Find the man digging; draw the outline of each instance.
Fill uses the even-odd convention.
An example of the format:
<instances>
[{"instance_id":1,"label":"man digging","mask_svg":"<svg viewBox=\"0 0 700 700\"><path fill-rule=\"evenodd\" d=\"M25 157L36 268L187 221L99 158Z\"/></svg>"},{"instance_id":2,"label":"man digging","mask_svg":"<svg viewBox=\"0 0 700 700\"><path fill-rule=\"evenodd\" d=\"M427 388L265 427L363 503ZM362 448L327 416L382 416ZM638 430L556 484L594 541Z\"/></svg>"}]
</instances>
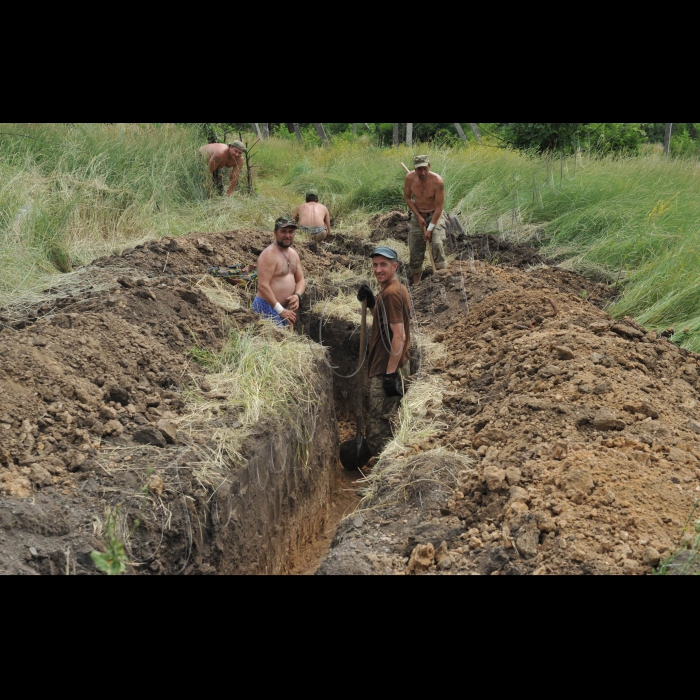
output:
<instances>
[{"instance_id":1,"label":"man digging","mask_svg":"<svg viewBox=\"0 0 700 700\"><path fill-rule=\"evenodd\" d=\"M327 207L319 203L318 191L314 189L310 189L306 194L306 202L298 207L294 213L294 220L297 222L299 230L303 231L309 234L312 241L320 242L330 239L332 235L331 231L330 216Z\"/></svg>"},{"instance_id":2,"label":"man digging","mask_svg":"<svg viewBox=\"0 0 700 700\"><path fill-rule=\"evenodd\" d=\"M410 300L407 289L399 281L397 274L399 264L396 251L386 246L379 246L371 254L374 275L380 286L380 291L376 298L368 284L364 282L358 291L357 297L360 302L366 299L373 318L368 357L369 389L369 408L366 429L366 440L373 456L378 456L392 438L391 420L395 417L404 391L404 384L410 373Z\"/></svg>"},{"instance_id":3,"label":"man digging","mask_svg":"<svg viewBox=\"0 0 700 700\"><path fill-rule=\"evenodd\" d=\"M405 202L414 215L411 219L411 226L408 236L410 252L409 274L413 275L413 285L420 281L426 249L426 242L430 243L436 269L443 269L446 264L443 246L446 233L446 221L443 211L445 194L444 189L444 182L441 176L431 171L428 156L423 155L414 157L414 170L405 175L404 190Z\"/></svg>"},{"instance_id":4,"label":"man digging","mask_svg":"<svg viewBox=\"0 0 700 700\"><path fill-rule=\"evenodd\" d=\"M198 150L207 159L209 171L211 172L215 188L219 195L223 195L223 186L221 168L230 168L230 184L225 196L231 196L237 184L239 175L243 167L243 153L247 150L241 141L236 140L227 145L218 143L206 144Z\"/></svg>"},{"instance_id":5,"label":"man digging","mask_svg":"<svg viewBox=\"0 0 700 700\"><path fill-rule=\"evenodd\" d=\"M274 242L262 251L258 259L257 267L258 281L258 291L253 303L253 310L264 318L268 318L281 327L292 325L296 322L298 312L306 285L303 272L298 254L292 247L297 226L294 222L286 217L279 217L275 223Z\"/></svg>"}]
</instances>

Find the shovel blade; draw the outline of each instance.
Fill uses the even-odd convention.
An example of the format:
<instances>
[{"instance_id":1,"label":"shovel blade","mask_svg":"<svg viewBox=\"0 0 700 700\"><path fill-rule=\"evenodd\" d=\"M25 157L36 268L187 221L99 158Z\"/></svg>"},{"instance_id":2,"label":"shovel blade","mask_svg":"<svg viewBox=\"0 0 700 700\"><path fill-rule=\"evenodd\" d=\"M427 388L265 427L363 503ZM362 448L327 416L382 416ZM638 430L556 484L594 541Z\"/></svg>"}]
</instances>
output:
<instances>
[{"instance_id":1,"label":"shovel blade","mask_svg":"<svg viewBox=\"0 0 700 700\"><path fill-rule=\"evenodd\" d=\"M366 440L364 436L358 436L358 438L346 441L340 445L340 459L341 463L346 470L356 470L366 465L372 456Z\"/></svg>"}]
</instances>

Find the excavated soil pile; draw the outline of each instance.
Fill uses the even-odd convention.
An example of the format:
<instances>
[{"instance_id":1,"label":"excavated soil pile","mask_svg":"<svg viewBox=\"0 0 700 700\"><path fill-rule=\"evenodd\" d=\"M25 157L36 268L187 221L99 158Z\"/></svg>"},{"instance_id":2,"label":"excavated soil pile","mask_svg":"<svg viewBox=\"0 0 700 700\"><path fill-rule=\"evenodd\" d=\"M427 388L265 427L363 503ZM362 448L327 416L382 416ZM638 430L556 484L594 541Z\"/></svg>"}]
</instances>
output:
<instances>
[{"instance_id":1,"label":"excavated soil pile","mask_svg":"<svg viewBox=\"0 0 700 700\"><path fill-rule=\"evenodd\" d=\"M252 264L271 239L270 233L243 230L220 234L199 234L162 240L101 259L76 273L74 292L46 289L45 299L27 308L0 311L0 534L0 570L10 573L96 572L89 552L105 548L105 507L119 504L129 530L138 516L140 522L131 541L144 572L278 571L282 548L291 551L323 525L324 512L314 521L309 507L299 505L306 491L316 488L318 499L328 500L333 481L319 485L302 469L270 474L273 494L255 515L254 530L262 520L273 526L281 512L297 513L299 541L289 542L272 530L264 535L279 550L274 565L261 554L255 567L224 559L226 510L236 522L235 504L242 499L250 510L249 482L268 483L261 466L232 495L230 485L214 490L197 465L215 444L179 429L185 407L182 390L196 391L206 400L217 402L203 374L189 352L195 345L204 350L218 351L230 329L255 325L260 318L250 310L253 291L218 283L230 291L228 312L206 295L216 289L206 271L210 265ZM318 443L309 458L313 473L319 473L337 446L330 375L322 377L328 386L316 430ZM351 259L299 241L297 247L307 276L321 278L325 271L350 264ZM245 455L267 465L271 451L277 450L279 424L259 425L245 445ZM238 549L249 549L248 563L266 543L256 531ZM221 410L211 429L236 425L235 417ZM309 515L309 525L300 522Z\"/></svg>"},{"instance_id":2,"label":"excavated soil pile","mask_svg":"<svg viewBox=\"0 0 700 700\"><path fill-rule=\"evenodd\" d=\"M457 573L500 574L647 573L678 545L683 526L700 494L700 421L698 355L683 350L627 318L617 321L579 295L592 285L573 273L539 269L528 273L471 262L457 262L410 288L419 324L445 351L424 379L439 383L422 418L435 421L435 435L382 458L375 468L359 512L344 522L317 573Z\"/></svg>"}]
</instances>

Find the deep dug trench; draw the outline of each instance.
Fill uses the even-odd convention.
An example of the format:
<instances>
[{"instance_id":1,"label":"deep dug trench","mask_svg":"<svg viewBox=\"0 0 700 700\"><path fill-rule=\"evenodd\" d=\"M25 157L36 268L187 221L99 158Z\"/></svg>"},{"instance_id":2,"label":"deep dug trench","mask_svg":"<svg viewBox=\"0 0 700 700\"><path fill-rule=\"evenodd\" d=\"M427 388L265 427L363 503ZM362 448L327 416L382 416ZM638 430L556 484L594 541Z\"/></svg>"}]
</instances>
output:
<instances>
[{"instance_id":1,"label":"deep dug trench","mask_svg":"<svg viewBox=\"0 0 700 700\"><path fill-rule=\"evenodd\" d=\"M97 573L89 554L110 544L106 510L117 506L115 537L127 543L130 573L510 574L527 573L647 573L679 543L681 530L700 490L700 426L698 358L628 320L614 321L601 309L611 291L570 272L539 266L535 253L487 236L453 241L458 258L444 271L411 288L418 330L443 349L441 360L425 366L420 378L438 388L416 417L436 423L431 433L383 456L362 486L363 499L353 517L339 520L357 505L357 475L345 473L337 462L338 441L354 436L359 377L346 378L357 368L358 324L329 318L321 325L328 356L315 362L320 398L317 410L302 416L311 439L302 440L272 416L259 422L240 449L245 462L216 479L207 456L216 448L215 431L236 428L237 418L188 352L193 345L216 352L230 330L255 326L248 290L227 287L224 296L204 273L211 264L253 263L271 236L254 230L166 239L93 262L35 304L0 311L0 568L4 573ZM402 214L378 218L372 241L359 247L339 235L332 249L296 242L310 286L302 316L303 330L315 339L320 319L308 309L311 302L330 293L325 274L360 264L375 240L406 235ZM192 430L183 423L186 391L195 391L210 404L219 404L204 429ZM497 260L502 268L478 261Z\"/></svg>"},{"instance_id":2,"label":"deep dug trench","mask_svg":"<svg viewBox=\"0 0 700 700\"><path fill-rule=\"evenodd\" d=\"M274 415L265 417L254 426L240 447L238 460L212 459L218 448L215 432L240 428L240 422L189 352L195 343L200 349L218 352L231 329L245 330L260 323L249 309L253 291L212 280L205 272L210 265L254 263L271 236L258 231L236 231L223 234L195 234L177 239L164 239L95 261L31 304L1 310L0 344L0 572L11 574L97 574L90 552L109 553L112 542L124 542L129 561L127 573L183 574L265 574L312 573L332 538L338 520L358 502L353 475L344 472L338 461L338 431L331 364L319 351L312 376L318 390L317 406L296 415L296 430ZM296 243L311 287L322 288L324 271L353 262L344 252L323 250ZM185 423L186 392L197 392L202 400L214 405L206 426ZM311 321L307 301L302 323L307 329ZM346 417L345 400L339 401L341 417Z\"/></svg>"}]
</instances>

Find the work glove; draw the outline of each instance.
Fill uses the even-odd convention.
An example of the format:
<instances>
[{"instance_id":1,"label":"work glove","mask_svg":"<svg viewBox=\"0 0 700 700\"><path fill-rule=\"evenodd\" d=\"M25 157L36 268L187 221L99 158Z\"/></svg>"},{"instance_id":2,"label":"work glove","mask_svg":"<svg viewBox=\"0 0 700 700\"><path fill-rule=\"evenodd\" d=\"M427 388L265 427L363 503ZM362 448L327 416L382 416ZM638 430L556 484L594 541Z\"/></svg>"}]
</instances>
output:
<instances>
[{"instance_id":1,"label":"work glove","mask_svg":"<svg viewBox=\"0 0 700 700\"><path fill-rule=\"evenodd\" d=\"M367 299L367 307L371 309L375 306L376 302L374 294L371 288L367 283L363 283L360 287L357 294L357 299L361 302Z\"/></svg>"},{"instance_id":2,"label":"work glove","mask_svg":"<svg viewBox=\"0 0 700 700\"><path fill-rule=\"evenodd\" d=\"M389 397L396 396L403 397L403 390L401 377L398 371L385 374L383 380L383 386L385 395Z\"/></svg>"}]
</instances>

